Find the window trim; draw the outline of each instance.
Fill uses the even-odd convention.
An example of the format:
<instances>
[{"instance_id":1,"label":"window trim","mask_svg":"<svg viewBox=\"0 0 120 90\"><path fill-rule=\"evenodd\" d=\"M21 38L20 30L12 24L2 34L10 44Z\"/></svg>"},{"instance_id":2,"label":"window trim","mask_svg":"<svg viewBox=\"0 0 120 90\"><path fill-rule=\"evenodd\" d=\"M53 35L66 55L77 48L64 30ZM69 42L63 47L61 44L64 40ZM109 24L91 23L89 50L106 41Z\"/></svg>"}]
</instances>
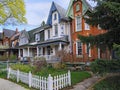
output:
<instances>
[{"instance_id":1,"label":"window trim","mask_svg":"<svg viewBox=\"0 0 120 90\"><path fill-rule=\"evenodd\" d=\"M76 16L76 22L75 25L76 25L76 32L78 32L78 31L82 31L82 17L81 16ZM78 20L78 18L80 18L80 22L78 23L77 19ZM80 24L80 28L78 29L78 24ZM81 22L81 23L80 22Z\"/></svg>"},{"instance_id":2,"label":"window trim","mask_svg":"<svg viewBox=\"0 0 120 90\"><path fill-rule=\"evenodd\" d=\"M54 27L54 33L57 38L58 35L58 24L55 24ZM56 32L56 28L55 28L57 25L57 35Z\"/></svg>"},{"instance_id":3,"label":"window trim","mask_svg":"<svg viewBox=\"0 0 120 90\"><path fill-rule=\"evenodd\" d=\"M78 55L78 56L82 56L83 54L83 43L80 41L76 41L76 55ZM78 53L78 43L81 43L81 54L79 55Z\"/></svg>"},{"instance_id":4,"label":"window trim","mask_svg":"<svg viewBox=\"0 0 120 90\"><path fill-rule=\"evenodd\" d=\"M80 5L78 4L76 4L76 12L80 11Z\"/></svg>"},{"instance_id":5,"label":"window trim","mask_svg":"<svg viewBox=\"0 0 120 90\"><path fill-rule=\"evenodd\" d=\"M86 46L86 53L90 58L91 56L91 51L90 42L87 47L87 43ZM87 51L88 48L89 45L89 55Z\"/></svg>"},{"instance_id":6,"label":"window trim","mask_svg":"<svg viewBox=\"0 0 120 90\"><path fill-rule=\"evenodd\" d=\"M90 25L85 22L84 25L84 29L86 30L90 30ZM87 27L86 29L86 26L89 26L89 28Z\"/></svg>"}]
</instances>

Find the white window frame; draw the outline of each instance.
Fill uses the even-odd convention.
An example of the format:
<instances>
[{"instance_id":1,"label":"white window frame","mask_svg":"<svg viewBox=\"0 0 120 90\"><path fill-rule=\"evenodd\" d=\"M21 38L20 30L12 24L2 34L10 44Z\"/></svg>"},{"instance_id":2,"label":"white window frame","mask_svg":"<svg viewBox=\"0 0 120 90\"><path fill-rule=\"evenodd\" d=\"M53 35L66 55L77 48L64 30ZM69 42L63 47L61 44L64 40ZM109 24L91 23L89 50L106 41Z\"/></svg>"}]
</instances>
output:
<instances>
[{"instance_id":1,"label":"white window frame","mask_svg":"<svg viewBox=\"0 0 120 90\"><path fill-rule=\"evenodd\" d=\"M50 39L50 30L47 30L48 35L48 39Z\"/></svg>"},{"instance_id":2,"label":"white window frame","mask_svg":"<svg viewBox=\"0 0 120 90\"><path fill-rule=\"evenodd\" d=\"M82 31L82 17L80 16L76 16L76 31ZM79 17L79 21L78 19ZM79 26L78 27L78 25L79 25Z\"/></svg>"},{"instance_id":3,"label":"white window frame","mask_svg":"<svg viewBox=\"0 0 120 90\"><path fill-rule=\"evenodd\" d=\"M102 30L100 26L99 27L99 23L97 26L98 30Z\"/></svg>"},{"instance_id":4,"label":"white window frame","mask_svg":"<svg viewBox=\"0 0 120 90\"><path fill-rule=\"evenodd\" d=\"M84 27L85 25L85 30L90 30L90 25L85 22Z\"/></svg>"},{"instance_id":5,"label":"white window frame","mask_svg":"<svg viewBox=\"0 0 120 90\"><path fill-rule=\"evenodd\" d=\"M83 55L83 43L79 41L77 41L76 44L76 55L80 56ZM81 54L78 53L78 43L81 43Z\"/></svg>"},{"instance_id":6,"label":"white window frame","mask_svg":"<svg viewBox=\"0 0 120 90\"><path fill-rule=\"evenodd\" d=\"M91 50L90 43L88 44L86 44L86 53L90 58L91 56ZM89 49L89 54L87 50Z\"/></svg>"},{"instance_id":7,"label":"white window frame","mask_svg":"<svg viewBox=\"0 0 120 90\"><path fill-rule=\"evenodd\" d=\"M55 24L54 27L54 33L57 38L58 35L58 24ZM56 25L57 27L57 35L56 32Z\"/></svg>"},{"instance_id":8,"label":"white window frame","mask_svg":"<svg viewBox=\"0 0 120 90\"><path fill-rule=\"evenodd\" d=\"M38 41L40 41L40 35L41 34L37 33L35 35L35 39L36 43Z\"/></svg>"}]
</instances>

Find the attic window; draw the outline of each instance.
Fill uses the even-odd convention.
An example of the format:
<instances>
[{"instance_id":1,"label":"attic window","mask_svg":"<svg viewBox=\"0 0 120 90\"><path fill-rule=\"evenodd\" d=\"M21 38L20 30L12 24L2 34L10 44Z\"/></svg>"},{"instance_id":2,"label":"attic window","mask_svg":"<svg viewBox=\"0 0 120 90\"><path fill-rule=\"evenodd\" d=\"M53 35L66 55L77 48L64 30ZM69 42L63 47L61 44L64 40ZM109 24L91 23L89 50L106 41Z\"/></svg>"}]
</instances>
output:
<instances>
[{"instance_id":1,"label":"attic window","mask_svg":"<svg viewBox=\"0 0 120 90\"><path fill-rule=\"evenodd\" d=\"M79 11L80 9L80 5L78 3L76 6L76 11Z\"/></svg>"},{"instance_id":2,"label":"attic window","mask_svg":"<svg viewBox=\"0 0 120 90\"><path fill-rule=\"evenodd\" d=\"M56 20L57 19L57 15L55 13L54 15L54 20Z\"/></svg>"}]
</instances>

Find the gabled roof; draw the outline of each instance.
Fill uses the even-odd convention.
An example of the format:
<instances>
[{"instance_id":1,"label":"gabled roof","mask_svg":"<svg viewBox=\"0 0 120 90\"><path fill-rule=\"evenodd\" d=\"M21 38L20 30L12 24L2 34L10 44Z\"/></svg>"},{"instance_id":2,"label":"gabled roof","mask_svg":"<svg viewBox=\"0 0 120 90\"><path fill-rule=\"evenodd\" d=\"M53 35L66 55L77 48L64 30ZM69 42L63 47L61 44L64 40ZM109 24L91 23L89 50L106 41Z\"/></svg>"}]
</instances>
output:
<instances>
[{"instance_id":1,"label":"gabled roof","mask_svg":"<svg viewBox=\"0 0 120 90\"><path fill-rule=\"evenodd\" d=\"M82 4L82 10L83 8L82 13L83 16L89 9L90 13L93 9L89 3L85 0L81 0ZM66 17L74 18L73 15L73 4L74 0L70 0L70 2L66 13Z\"/></svg>"},{"instance_id":2,"label":"gabled roof","mask_svg":"<svg viewBox=\"0 0 120 90\"><path fill-rule=\"evenodd\" d=\"M27 37L29 41L30 38L28 32L26 30L22 30L20 33L20 37L18 38L21 38L21 36L24 32L25 37Z\"/></svg>"},{"instance_id":3,"label":"gabled roof","mask_svg":"<svg viewBox=\"0 0 120 90\"><path fill-rule=\"evenodd\" d=\"M67 20L65 16L66 12L66 10L62 7L56 3L54 2L53 1L50 9L49 14L47 21L47 24L50 25L52 24L52 12L57 11L58 11L59 15L59 20L63 19Z\"/></svg>"},{"instance_id":4,"label":"gabled roof","mask_svg":"<svg viewBox=\"0 0 120 90\"><path fill-rule=\"evenodd\" d=\"M7 29L3 29L4 35L4 36L9 38L13 36L15 33L15 31Z\"/></svg>"}]
</instances>

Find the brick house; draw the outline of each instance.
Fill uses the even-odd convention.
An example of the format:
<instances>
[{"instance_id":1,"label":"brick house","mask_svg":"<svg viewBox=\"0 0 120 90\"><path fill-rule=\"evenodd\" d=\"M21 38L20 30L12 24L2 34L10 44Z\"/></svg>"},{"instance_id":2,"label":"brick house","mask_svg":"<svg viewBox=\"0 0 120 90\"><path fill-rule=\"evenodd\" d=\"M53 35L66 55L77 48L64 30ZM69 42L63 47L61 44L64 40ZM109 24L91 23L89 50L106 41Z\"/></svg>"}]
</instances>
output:
<instances>
[{"instance_id":1,"label":"brick house","mask_svg":"<svg viewBox=\"0 0 120 90\"><path fill-rule=\"evenodd\" d=\"M77 61L89 61L87 60L91 61L97 58L102 58L106 59L105 58L109 59L110 58L110 54L109 51L102 52L100 49L95 47L91 48L90 45L91 44L83 44L78 38L79 33L81 35L87 36L92 35L96 35L101 34L106 32L105 30L101 30L100 27L93 27L87 24L84 19L83 17L86 16L86 12L90 12L92 13L93 8L90 6L86 0L70 0L69 6L67 11L66 16L71 19L71 34L72 42L71 40L72 44L72 50L73 54L77 57L76 60Z\"/></svg>"},{"instance_id":2,"label":"brick house","mask_svg":"<svg viewBox=\"0 0 120 90\"><path fill-rule=\"evenodd\" d=\"M1 56L6 55L8 58L10 55L11 54L17 55L18 51L16 47L15 49L15 47L18 43L18 41L19 41L17 37L19 36L19 33L17 29L15 30L17 31L7 29L3 29L3 31L4 32L0 33L0 54ZM15 42L14 45L14 48L13 45L13 40Z\"/></svg>"}]
</instances>

